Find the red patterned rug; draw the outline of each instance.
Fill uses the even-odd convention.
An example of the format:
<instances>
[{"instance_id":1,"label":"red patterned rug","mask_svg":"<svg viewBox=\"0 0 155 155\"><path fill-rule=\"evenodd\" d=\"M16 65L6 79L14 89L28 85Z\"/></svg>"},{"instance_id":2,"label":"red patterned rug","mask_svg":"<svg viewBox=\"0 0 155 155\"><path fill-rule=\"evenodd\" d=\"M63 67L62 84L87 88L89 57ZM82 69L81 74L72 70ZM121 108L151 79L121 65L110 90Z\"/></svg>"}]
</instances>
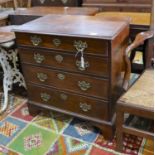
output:
<instances>
[{"instance_id":1,"label":"red patterned rug","mask_svg":"<svg viewBox=\"0 0 155 155\"><path fill-rule=\"evenodd\" d=\"M142 155L153 155L153 142L142 138L130 135L124 135L124 149L123 153L115 152L116 145L115 138L111 141L106 141L100 131L88 122L85 122L75 118L58 113L54 112L50 112L45 114L41 113L34 117L30 116L28 111L27 104L27 99L10 95L9 98L9 105L8 109L4 114L0 116L0 155L115 155L119 154ZM3 94L1 92L0 97L2 103L3 98Z\"/></svg>"}]
</instances>

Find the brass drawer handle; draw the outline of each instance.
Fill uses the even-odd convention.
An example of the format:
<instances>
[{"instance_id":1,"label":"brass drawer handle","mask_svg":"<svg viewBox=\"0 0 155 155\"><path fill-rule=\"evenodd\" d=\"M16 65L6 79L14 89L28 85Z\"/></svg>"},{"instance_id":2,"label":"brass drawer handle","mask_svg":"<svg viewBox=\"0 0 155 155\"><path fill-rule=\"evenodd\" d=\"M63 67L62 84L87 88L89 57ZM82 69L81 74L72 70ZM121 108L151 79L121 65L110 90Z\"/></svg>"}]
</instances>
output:
<instances>
[{"instance_id":1,"label":"brass drawer handle","mask_svg":"<svg viewBox=\"0 0 155 155\"><path fill-rule=\"evenodd\" d=\"M60 98L65 101L69 98L68 97L67 95L62 93L61 95L60 93Z\"/></svg>"},{"instance_id":2,"label":"brass drawer handle","mask_svg":"<svg viewBox=\"0 0 155 155\"><path fill-rule=\"evenodd\" d=\"M45 82L47 80L48 76L46 74L42 73L37 73L37 77L41 82Z\"/></svg>"},{"instance_id":3,"label":"brass drawer handle","mask_svg":"<svg viewBox=\"0 0 155 155\"><path fill-rule=\"evenodd\" d=\"M54 38L53 40L53 44L57 47L59 47L61 44L61 40L57 38Z\"/></svg>"},{"instance_id":4,"label":"brass drawer handle","mask_svg":"<svg viewBox=\"0 0 155 155\"><path fill-rule=\"evenodd\" d=\"M34 59L36 63L41 64L45 59L46 58L42 55L38 53L37 53L35 54L34 55Z\"/></svg>"},{"instance_id":5,"label":"brass drawer handle","mask_svg":"<svg viewBox=\"0 0 155 155\"><path fill-rule=\"evenodd\" d=\"M88 47L87 43L80 40L76 41L76 39L74 42L74 46L78 52L83 52L87 47L88 49Z\"/></svg>"},{"instance_id":6,"label":"brass drawer handle","mask_svg":"<svg viewBox=\"0 0 155 155\"><path fill-rule=\"evenodd\" d=\"M40 95L42 100L46 102L50 100L51 98L51 96L49 94L45 93L41 93Z\"/></svg>"},{"instance_id":7,"label":"brass drawer handle","mask_svg":"<svg viewBox=\"0 0 155 155\"><path fill-rule=\"evenodd\" d=\"M80 109L81 107L82 111L87 112L90 110L91 110L91 105L89 105L86 103L80 103Z\"/></svg>"},{"instance_id":8,"label":"brass drawer handle","mask_svg":"<svg viewBox=\"0 0 155 155\"><path fill-rule=\"evenodd\" d=\"M65 75L60 73L58 74L57 75L58 79L60 80L64 80L65 79Z\"/></svg>"},{"instance_id":9,"label":"brass drawer handle","mask_svg":"<svg viewBox=\"0 0 155 155\"><path fill-rule=\"evenodd\" d=\"M63 56L59 55L57 55L56 54L55 59L58 63L62 63L63 59Z\"/></svg>"},{"instance_id":10,"label":"brass drawer handle","mask_svg":"<svg viewBox=\"0 0 155 155\"><path fill-rule=\"evenodd\" d=\"M91 89L91 84L85 81L78 81L78 85L82 91L87 91L90 87Z\"/></svg>"},{"instance_id":11,"label":"brass drawer handle","mask_svg":"<svg viewBox=\"0 0 155 155\"><path fill-rule=\"evenodd\" d=\"M42 40L39 36L35 35L33 36L31 36L30 39L32 43L34 46L38 46L42 41Z\"/></svg>"},{"instance_id":12,"label":"brass drawer handle","mask_svg":"<svg viewBox=\"0 0 155 155\"><path fill-rule=\"evenodd\" d=\"M89 62L88 61L84 63L84 67L85 68L81 67L81 61L77 60L76 63L76 65L80 71L82 71L87 70L85 69L89 67Z\"/></svg>"}]
</instances>

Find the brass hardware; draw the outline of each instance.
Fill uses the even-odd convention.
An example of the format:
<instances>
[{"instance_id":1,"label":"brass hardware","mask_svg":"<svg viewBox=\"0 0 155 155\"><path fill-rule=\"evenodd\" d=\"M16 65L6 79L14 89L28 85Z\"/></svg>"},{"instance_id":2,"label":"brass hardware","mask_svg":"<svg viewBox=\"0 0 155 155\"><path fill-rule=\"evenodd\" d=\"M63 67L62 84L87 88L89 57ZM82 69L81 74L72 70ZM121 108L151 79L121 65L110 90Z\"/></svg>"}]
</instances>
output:
<instances>
[{"instance_id":1,"label":"brass hardware","mask_svg":"<svg viewBox=\"0 0 155 155\"><path fill-rule=\"evenodd\" d=\"M40 53L36 53L35 55L34 53L34 58L35 62L40 64L41 63L45 60L45 57L44 56L39 54Z\"/></svg>"},{"instance_id":2,"label":"brass hardware","mask_svg":"<svg viewBox=\"0 0 155 155\"><path fill-rule=\"evenodd\" d=\"M53 40L53 44L57 47L59 47L61 44L61 40L57 38L54 38Z\"/></svg>"},{"instance_id":3,"label":"brass hardware","mask_svg":"<svg viewBox=\"0 0 155 155\"><path fill-rule=\"evenodd\" d=\"M55 59L58 63L61 63L63 60L63 56L59 55L57 55L56 54Z\"/></svg>"},{"instance_id":4,"label":"brass hardware","mask_svg":"<svg viewBox=\"0 0 155 155\"><path fill-rule=\"evenodd\" d=\"M45 93L41 93L40 95L42 100L46 102L50 100L51 96L49 94Z\"/></svg>"},{"instance_id":5,"label":"brass hardware","mask_svg":"<svg viewBox=\"0 0 155 155\"><path fill-rule=\"evenodd\" d=\"M81 61L77 60L76 63L76 65L80 71L82 71L87 70L85 69L89 67L89 62L88 61L84 63L84 67L85 68L81 67Z\"/></svg>"},{"instance_id":6,"label":"brass hardware","mask_svg":"<svg viewBox=\"0 0 155 155\"><path fill-rule=\"evenodd\" d=\"M35 35L33 36L31 36L30 39L32 43L34 46L38 46L42 41L42 40L39 36Z\"/></svg>"},{"instance_id":7,"label":"brass hardware","mask_svg":"<svg viewBox=\"0 0 155 155\"><path fill-rule=\"evenodd\" d=\"M48 78L46 74L42 73L37 73L37 77L41 82L45 82L47 79Z\"/></svg>"},{"instance_id":8,"label":"brass hardware","mask_svg":"<svg viewBox=\"0 0 155 155\"><path fill-rule=\"evenodd\" d=\"M82 91L87 91L90 87L91 89L91 87L90 83L89 83L85 81L78 81L78 85Z\"/></svg>"},{"instance_id":9,"label":"brass hardware","mask_svg":"<svg viewBox=\"0 0 155 155\"><path fill-rule=\"evenodd\" d=\"M78 52L83 52L88 46L86 42L82 42L81 40L77 41L74 41L74 46Z\"/></svg>"},{"instance_id":10,"label":"brass hardware","mask_svg":"<svg viewBox=\"0 0 155 155\"><path fill-rule=\"evenodd\" d=\"M63 4L66 4L68 1L69 0L61 0Z\"/></svg>"},{"instance_id":11,"label":"brass hardware","mask_svg":"<svg viewBox=\"0 0 155 155\"><path fill-rule=\"evenodd\" d=\"M81 40L77 41L74 41L74 47L75 47L77 51L75 56L78 56L76 55L81 54L81 59L80 66L81 70L85 70L85 66L84 55L84 51L88 46L86 42L82 42Z\"/></svg>"},{"instance_id":12,"label":"brass hardware","mask_svg":"<svg viewBox=\"0 0 155 155\"><path fill-rule=\"evenodd\" d=\"M91 110L91 105L89 105L86 103L80 103L80 108L85 112L89 112L87 111Z\"/></svg>"},{"instance_id":13,"label":"brass hardware","mask_svg":"<svg viewBox=\"0 0 155 155\"><path fill-rule=\"evenodd\" d=\"M57 76L59 80L64 80L65 79L65 75L60 73L57 75Z\"/></svg>"},{"instance_id":14,"label":"brass hardware","mask_svg":"<svg viewBox=\"0 0 155 155\"><path fill-rule=\"evenodd\" d=\"M66 99L67 101L68 96L67 95L62 93L61 95L60 93L60 98L65 101Z\"/></svg>"}]
</instances>

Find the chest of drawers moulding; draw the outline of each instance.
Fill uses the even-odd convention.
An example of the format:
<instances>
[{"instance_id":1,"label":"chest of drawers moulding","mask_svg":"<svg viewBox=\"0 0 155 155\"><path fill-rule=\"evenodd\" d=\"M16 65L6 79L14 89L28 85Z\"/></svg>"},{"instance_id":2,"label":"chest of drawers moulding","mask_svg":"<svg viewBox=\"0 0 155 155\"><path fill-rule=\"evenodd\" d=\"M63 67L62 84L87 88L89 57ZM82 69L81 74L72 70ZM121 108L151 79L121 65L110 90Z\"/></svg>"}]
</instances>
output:
<instances>
[{"instance_id":1,"label":"chest of drawers moulding","mask_svg":"<svg viewBox=\"0 0 155 155\"><path fill-rule=\"evenodd\" d=\"M92 122L104 132L106 138L110 138L113 136L113 132L115 117L115 103L120 94L123 80L121 76L124 66L124 52L128 42L129 28L128 22L124 21L112 21L105 19L100 19L95 17L77 16L68 16L49 15L41 18L18 27L15 31L17 44L22 67L28 90L28 103L30 114L35 114L42 110L52 110L75 116ZM82 64L82 53L84 58L83 67Z\"/></svg>"}]
</instances>

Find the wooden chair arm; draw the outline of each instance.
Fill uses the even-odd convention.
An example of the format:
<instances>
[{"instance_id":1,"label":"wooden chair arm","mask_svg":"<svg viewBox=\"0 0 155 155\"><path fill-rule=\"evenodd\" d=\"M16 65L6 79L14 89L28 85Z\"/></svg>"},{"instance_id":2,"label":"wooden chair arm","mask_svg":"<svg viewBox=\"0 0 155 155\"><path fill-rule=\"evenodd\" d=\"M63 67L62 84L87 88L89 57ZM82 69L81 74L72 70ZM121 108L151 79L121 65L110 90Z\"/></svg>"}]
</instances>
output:
<instances>
[{"instance_id":1,"label":"wooden chair arm","mask_svg":"<svg viewBox=\"0 0 155 155\"><path fill-rule=\"evenodd\" d=\"M125 66L126 64L125 68L125 72L123 84L123 89L126 90L128 89L130 77L131 69L131 63L129 57L128 57L130 53L131 53L133 49L137 48L139 46L144 44L144 41L152 37L153 37L154 33L153 31L145 31L147 32L142 32L137 34L135 39L132 44L131 44L126 48L125 55L125 60L124 58L125 62Z\"/></svg>"}]
</instances>

